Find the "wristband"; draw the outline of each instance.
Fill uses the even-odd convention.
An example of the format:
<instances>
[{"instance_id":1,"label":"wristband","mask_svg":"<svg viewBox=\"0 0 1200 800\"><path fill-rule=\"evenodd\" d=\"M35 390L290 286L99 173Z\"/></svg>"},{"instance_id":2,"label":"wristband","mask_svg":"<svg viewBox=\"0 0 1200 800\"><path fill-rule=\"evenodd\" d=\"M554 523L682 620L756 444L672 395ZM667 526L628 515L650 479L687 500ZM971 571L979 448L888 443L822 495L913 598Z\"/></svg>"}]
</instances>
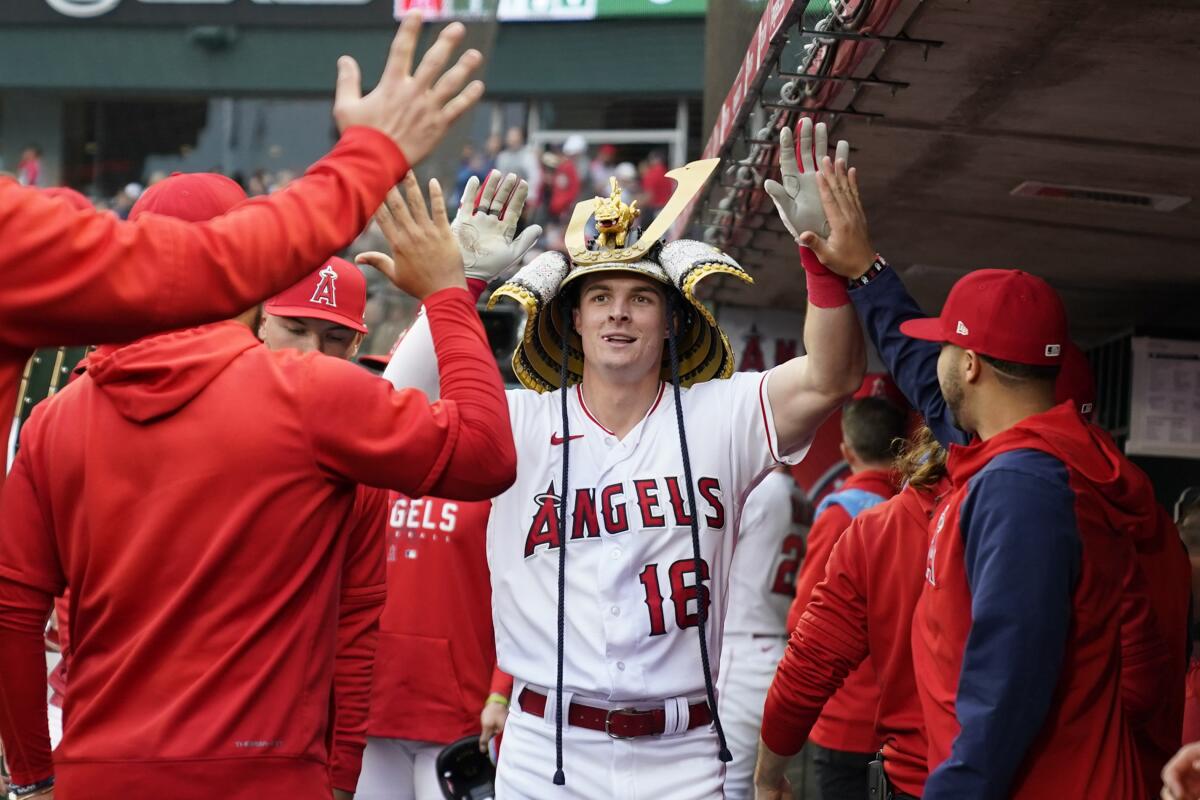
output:
<instances>
[{"instance_id":1,"label":"wristband","mask_svg":"<svg viewBox=\"0 0 1200 800\"><path fill-rule=\"evenodd\" d=\"M828 269L810 248L801 246L800 250L801 262L806 275L808 298L813 305L820 308L835 308L848 305L850 301L845 280Z\"/></svg>"},{"instance_id":2,"label":"wristband","mask_svg":"<svg viewBox=\"0 0 1200 800\"><path fill-rule=\"evenodd\" d=\"M499 693L492 693L487 698L486 703L498 703L507 707L510 703L509 698Z\"/></svg>"},{"instance_id":3,"label":"wristband","mask_svg":"<svg viewBox=\"0 0 1200 800\"><path fill-rule=\"evenodd\" d=\"M477 278L467 277L467 287L473 298L477 302L482 294L486 291L488 285L487 281Z\"/></svg>"},{"instance_id":4,"label":"wristband","mask_svg":"<svg viewBox=\"0 0 1200 800\"><path fill-rule=\"evenodd\" d=\"M875 259L865 273L857 278L847 280L849 289L859 288L867 285L871 282L881 273L888 268L888 264L881 255L876 254Z\"/></svg>"}]
</instances>

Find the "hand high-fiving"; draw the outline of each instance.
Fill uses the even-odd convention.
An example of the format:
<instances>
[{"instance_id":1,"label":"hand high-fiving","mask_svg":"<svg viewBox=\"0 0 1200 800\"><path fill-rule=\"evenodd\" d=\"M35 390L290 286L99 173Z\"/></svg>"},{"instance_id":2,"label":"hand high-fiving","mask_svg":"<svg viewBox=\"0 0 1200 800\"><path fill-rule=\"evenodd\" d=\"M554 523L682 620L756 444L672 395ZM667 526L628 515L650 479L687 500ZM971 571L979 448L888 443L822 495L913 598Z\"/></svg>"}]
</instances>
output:
<instances>
[{"instance_id":1,"label":"hand high-fiving","mask_svg":"<svg viewBox=\"0 0 1200 800\"><path fill-rule=\"evenodd\" d=\"M464 25L456 22L445 27L413 73L412 65L421 27L420 13L411 13L406 16L393 40L380 81L371 92L363 97L361 87L361 69L350 55L339 58L333 114L340 131L356 124L376 128L391 138L403 152L411 165L416 165L436 147L449 127L482 97L484 89L481 81L467 82L470 75L482 62L482 55L476 50L467 50L449 70L442 71L465 34Z\"/></svg>"},{"instance_id":2,"label":"hand high-fiving","mask_svg":"<svg viewBox=\"0 0 1200 800\"><path fill-rule=\"evenodd\" d=\"M543 230L539 225L531 225L513 238L528 194L528 184L511 173L502 177L498 171L491 171L480 193L480 178L472 176L466 184L456 216L451 226L462 256L467 277L489 282L504 275L511 267L519 263L526 252L536 243Z\"/></svg>"},{"instance_id":3,"label":"hand high-fiving","mask_svg":"<svg viewBox=\"0 0 1200 800\"><path fill-rule=\"evenodd\" d=\"M825 236L829 235L829 225L817 185L818 166L827 154L827 129L824 122L814 126L811 118L804 117L800 124L799 163L791 129L786 127L780 131L780 163L782 183L771 180L764 181L764 188L771 197L786 228L799 243L802 232L813 231ZM849 143L842 139L836 145L836 159L847 162L849 154Z\"/></svg>"},{"instance_id":4,"label":"hand high-fiving","mask_svg":"<svg viewBox=\"0 0 1200 800\"><path fill-rule=\"evenodd\" d=\"M800 244L811 249L825 267L836 274L849 279L857 278L866 273L874 261L875 251L869 239L866 216L859 194L856 169L847 169L845 160L839 159L835 162L826 157L821 161L817 179L817 185L829 226L829 233L824 237L809 228L798 237Z\"/></svg>"},{"instance_id":5,"label":"hand high-fiving","mask_svg":"<svg viewBox=\"0 0 1200 800\"><path fill-rule=\"evenodd\" d=\"M457 287L466 288L462 259L450 227L440 183L433 179L429 184L431 214L421 193L417 179L410 170L402 183L403 193L393 187L388 194L384 204L376 213L375 218L392 249L392 256L377 252L360 253L355 260L357 264L368 264L386 275L399 289L420 300L444 288Z\"/></svg>"}]
</instances>

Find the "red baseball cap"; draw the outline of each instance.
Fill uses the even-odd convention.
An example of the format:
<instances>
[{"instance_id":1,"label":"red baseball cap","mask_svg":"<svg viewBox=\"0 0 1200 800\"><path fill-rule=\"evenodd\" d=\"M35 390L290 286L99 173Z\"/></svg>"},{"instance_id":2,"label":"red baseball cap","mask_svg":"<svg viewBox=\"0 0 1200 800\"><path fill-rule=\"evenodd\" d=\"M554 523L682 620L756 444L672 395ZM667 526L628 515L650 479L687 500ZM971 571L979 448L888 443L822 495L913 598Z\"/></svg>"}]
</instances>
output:
<instances>
[{"instance_id":1,"label":"red baseball cap","mask_svg":"<svg viewBox=\"0 0 1200 800\"><path fill-rule=\"evenodd\" d=\"M1060 404L1067 401L1073 401L1082 416L1091 419L1094 414L1097 394L1094 375L1089 361L1083 351L1072 342L1068 341L1064 346L1061 367L1055 384L1055 401Z\"/></svg>"},{"instance_id":2,"label":"red baseball cap","mask_svg":"<svg viewBox=\"0 0 1200 800\"><path fill-rule=\"evenodd\" d=\"M909 320L900 325L901 332L912 338L956 345L997 359L1030 365L1060 365L1068 337L1067 315L1061 300L1053 288L1041 278L1019 270L983 269L966 274L952 288L939 317Z\"/></svg>"},{"instance_id":3,"label":"red baseball cap","mask_svg":"<svg viewBox=\"0 0 1200 800\"><path fill-rule=\"evenodd\" d=\"M264 309L266 313L282 317L323 319L348 327L361 333L369 331L364 323L367 288L366 278L358 267L341 258L332 257L321 268L267 301Z\"/></svg>"},{"instance_id":4,"label":"red baseball cap","mask_svg":"<svg viewBox=\"0 0 1200 800\"><path fill-rule=\"evenodd\" d=\"M42 190L42 194L46 196L54 197L66 200L71 206L77 210L83 211L88 210L94 210L93 204L81 193L69 187L62 186L60 187L50 187Z\"/></svg>"},{"instance_id":5,"label":"red baseball cap","mask_svg":"<svg viewBox=\"0 0 1200 800\"><path fill-rule=\"evenodd\" d=\"M177 218L190 222L203 222L222 215L248 198L244 191L233 179L214 173L176 173L145 190L131 208L128 218L131 222L145 213L154 213Z\"/></svg>"}]
</instances>

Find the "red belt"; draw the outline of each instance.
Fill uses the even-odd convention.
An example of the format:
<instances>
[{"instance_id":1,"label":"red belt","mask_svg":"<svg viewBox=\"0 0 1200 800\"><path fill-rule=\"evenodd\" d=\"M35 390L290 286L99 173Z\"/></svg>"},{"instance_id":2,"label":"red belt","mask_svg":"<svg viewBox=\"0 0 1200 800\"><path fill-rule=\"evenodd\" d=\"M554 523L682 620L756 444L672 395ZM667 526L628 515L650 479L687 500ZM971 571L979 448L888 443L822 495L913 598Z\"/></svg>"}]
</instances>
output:
<instances>
[{"instance_id":1,"label":"red belt","mask_svg":"<svg viewBox=\"0 0 1200 800\"><path fill-rule=\"evenodd\" d=\"M663 734L666 727L666 713L662 707L643 711L630 708L604 709L572 702L568 709L568 725L605 732L614 739L623 739ZM521 710L541 717L545 716L547 696L525 687L518 697ZM711 712L706 702L700 702L689 706L689 719L687 731L710 724L712 720Z\"/></svg>"}]
</instances>

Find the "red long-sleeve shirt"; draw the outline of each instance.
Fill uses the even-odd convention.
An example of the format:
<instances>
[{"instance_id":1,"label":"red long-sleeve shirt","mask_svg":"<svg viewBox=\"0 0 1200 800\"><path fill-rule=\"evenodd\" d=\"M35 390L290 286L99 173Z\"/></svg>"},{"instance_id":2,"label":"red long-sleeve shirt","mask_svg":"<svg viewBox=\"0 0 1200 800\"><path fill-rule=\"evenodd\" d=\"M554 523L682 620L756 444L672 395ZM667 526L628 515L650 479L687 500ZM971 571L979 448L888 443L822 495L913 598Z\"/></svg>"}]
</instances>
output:
<instances>
[{"instance_id":1,"label":"red long-sleeve shirt","mask_svg":"<svg viewBox=\"0 0 1200 800\"><path fill-rule=\"evenodd\" d=\"M0 181L0 409L14 409L22 370L32 350L42 346L126 341L147 334L231 317L296 282L360 233L386 193L409 170L405 157L388 137L370 128L348 128L335 148L284 191L251 200L212 222L194 224L153 214L128 224L105 212L76 210L66 201L4 179ZM11 417L0 413L0 442L7 442Z\"/></svg>"},{"instance_id":2,"label":"red long-sleeve shirt","mask_svg":"<svg viewBox=\"0 0 1200 800\"><path fill-rule=\"evenodd\" d=\"M871 661L865 660L843 682L840 687L826 702L819 718L808 736L816 744L834 750L865 753L875 751L880 745L874 721L880 700L879 682ZM794 630L816 587L827 576L827 563L836 543L852 521L852 515L840 504L831 504L816 517L808 536L805 557L796 585L796 596L788 615L788 630ZM836 491L855 490L865 491L885 499L895 496L896 488L890 471L869 469L852 474Z\"/></svg>"},{"instance_id":3,"label":"red long-sleeve shirt","mask_svg":"<svg viewBox=\"0 0 1200 800\"><path fill-rule=\"evenodd\" d=\"M6 655L0 678L0 730L15 781L33 783L52 773L45 719L45 674L40 633L54 594L70 584L72 661L63 741L56 753L57 797L208 797L212 774L221 774L224 794L234 797L328 798L331 784L326 759L342 571L357 483L476 499L498 494L514 479L515 457L500 378L469 294L453 288L427 298L426 307L439 359L442 401L431 405L417 392L399 392L353 365L313 354L267 351L244 326L231 322L157 336L118 349L33 413L0 507L0 647Z\"/></svg>"},{"instance_id":4,"label":"red long-sleeve shirt","mask_svg":"<svg viewBox=\"0 0 1200 800\"><path fill-rule=\"evenodd\" d=\"M845 679L863 664L871 664L878 681L880 699L874 719L876 741L882 741L887 774L898 789L920 797L927 772L926 757L928 749L912 660L911 619L922 590L930 510L948 483L929 491L907 489L887 502L861 513L842 534L829 558L826 578L819 583L791 636L765 704L761 738L773 752L786 756L800 751L823 708Z\"/></svg>"},{"instance_id":5,"label":"red long-sleeve shirt","mask_svg":"<svg viewBox=\"0 0 1200 800\"><path fill-rule=\"evenodd\" d=\"M491 607L491 587L485 545L491 502L463 503L435 497L415 498L393 494L387 529L387 567L388 595L380 626L380 644L376 655L369 728L370 736L445 743L480 732L480 713L491 690L503 687L496 663Z\"/></svg>"}]
</instances>

